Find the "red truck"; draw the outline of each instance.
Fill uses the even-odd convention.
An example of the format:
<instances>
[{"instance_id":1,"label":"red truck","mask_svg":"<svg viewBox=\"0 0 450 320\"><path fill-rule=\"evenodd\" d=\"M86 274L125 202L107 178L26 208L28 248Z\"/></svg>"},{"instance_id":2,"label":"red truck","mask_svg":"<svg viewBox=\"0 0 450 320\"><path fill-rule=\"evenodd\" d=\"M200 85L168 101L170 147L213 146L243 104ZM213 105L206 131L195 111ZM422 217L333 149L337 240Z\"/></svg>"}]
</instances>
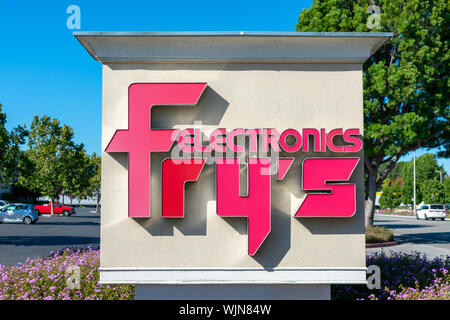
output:
<instances>
[{"instance_id":1,"label":"red truck","mask_svg":"<svg viewBox=\"0 0 450 320\"><path fill-rule=\"evenodd\" d=\"M53 213L56 214L62 214L65 216L69 216L73 214L75 214L75 208L70 207L61 205L58 201L53 201ZM41 205L35 205L35 208L38 212L38 214L50 214L51 212L51 202L49 202L49 203Z\"/></svg>"}]
</instances>

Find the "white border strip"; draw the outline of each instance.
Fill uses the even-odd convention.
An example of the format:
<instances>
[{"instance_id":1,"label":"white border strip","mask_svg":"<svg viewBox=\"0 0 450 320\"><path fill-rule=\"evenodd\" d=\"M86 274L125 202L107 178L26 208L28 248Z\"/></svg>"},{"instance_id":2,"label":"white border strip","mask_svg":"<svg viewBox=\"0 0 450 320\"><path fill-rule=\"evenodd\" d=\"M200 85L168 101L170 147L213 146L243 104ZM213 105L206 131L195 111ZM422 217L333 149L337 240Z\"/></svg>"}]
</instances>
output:
<instances>
[{"instance_id":1,"label":"white border strip","mask_svg":"<svg viewBox=\"0 0 450 320\"><path fill-rule=\"evenodd\" d=\"M192 268L178 269L144 268L100 268L100 284L166 284L170 285L191 284L366 284L366 268L301 268L264 270L246 269L196 269Z\"/></svg>"}]
</instances>

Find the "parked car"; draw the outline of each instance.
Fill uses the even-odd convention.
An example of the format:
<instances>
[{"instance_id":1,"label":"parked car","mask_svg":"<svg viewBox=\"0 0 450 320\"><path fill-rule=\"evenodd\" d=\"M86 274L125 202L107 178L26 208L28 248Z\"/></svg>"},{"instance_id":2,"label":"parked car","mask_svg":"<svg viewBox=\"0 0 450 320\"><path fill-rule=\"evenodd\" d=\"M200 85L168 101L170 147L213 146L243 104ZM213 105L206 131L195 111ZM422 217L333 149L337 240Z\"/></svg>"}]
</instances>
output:
<instances>
[{"instance_id":1,"label":"parked car","mask_svg":"<svg viewBox=\"0 0 450 320\"><path fill-rule=\"evenodd\" d=\"M433 220L438 219L445 220L446 214L445 210L443 205L437 204L423 204L417 211L417 219L424 219L426 220L431 219Z\"/></svg>"},{"instance_id":2,"label":"parked car","mask_svg":"<svg viewBox=\"0 0 450 320\"><path fill-rule=\"evenodd\" d=\"M8 205L1 208L0 211L0 223L11 222L21 223L28 224L33 224L40 219L37 212L33 205L29 204L13 203Z\"/></svg>"},{"instance_id":3,"label":"parked car","mask_svg":"<svg viewBox=\"0 0 450 320\"><path fill-rule=\"evenodd\" d=\"M8 201L4 200L0 200L0 208L4 207L5 206L10 204Z\"/></svg>"},{"instance_id":4,"label":"parked car","mask_svg":"<svg viewBox=\"0 0 450 320\"><path fill-rule=\"evenodd\" d=\"M53 201L53 213L56 214L61 214L65 216L69 216L76 213L74 208L68 206L64 206L62 205L57 201ZM50 214L51 212L51 202L41 205L35 205L35 208L38 212L38 214Z\"/></svg>"}]
</instances>

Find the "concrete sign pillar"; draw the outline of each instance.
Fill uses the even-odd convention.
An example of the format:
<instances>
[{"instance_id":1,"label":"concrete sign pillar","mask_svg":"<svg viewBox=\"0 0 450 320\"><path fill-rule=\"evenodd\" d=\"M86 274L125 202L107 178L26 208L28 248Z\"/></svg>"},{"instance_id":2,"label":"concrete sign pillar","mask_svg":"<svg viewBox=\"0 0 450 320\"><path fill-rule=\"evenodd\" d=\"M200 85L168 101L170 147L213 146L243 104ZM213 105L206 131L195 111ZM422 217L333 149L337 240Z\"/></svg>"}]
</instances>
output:
<instances>
[{"instance_id":1,"label":"concrete sign pillar","mask_svg":"<svg viewBox=\"0 0 450 320\"><path fill-rule=\"evenodd\" d=\"M75 36L92 56L103 64L102 123L102 197L100 277L103 284L136 284L136 299L329 299L331 283L366 283L364 220L364 190L362 64L392 35L384 33L277 33L243 32L210 33L176 32L76 32Z\"/></svg>"}]
</instances>

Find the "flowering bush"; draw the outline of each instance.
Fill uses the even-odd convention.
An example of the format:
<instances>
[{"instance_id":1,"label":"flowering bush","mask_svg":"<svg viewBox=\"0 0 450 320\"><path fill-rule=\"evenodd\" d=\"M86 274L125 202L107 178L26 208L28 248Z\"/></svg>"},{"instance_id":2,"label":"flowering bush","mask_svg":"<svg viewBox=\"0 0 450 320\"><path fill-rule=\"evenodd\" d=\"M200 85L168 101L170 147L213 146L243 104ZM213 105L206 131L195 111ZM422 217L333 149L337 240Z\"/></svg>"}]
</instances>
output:
<instances>
[{"instance_id":1,"label":"flowering bush","mask_svg":"<svg viewBox=\"0 0 450 320\"><path fill-rule=\"evenodd\" d=\"M88 248L86 249L68 249L58 252L52 252L48 258L27 259L25 263L10 267L0 265L0 300L7 299L19 300L24 299L43 299L50 300L57 299L92 300L96 299L123 300L134 299L134 286L128 285L98 285L99 275L99 249ZM450 265L450 255L443 259L437 259L430 260L420 254L393 253L389 255L376 253L367 257L366 264L379 266L381 271L381 289L370 290L364 285L338 285L332 286L332 298L339 300L349 299L354 300L360 299L383 300L450 299L450 276L448 272ZM80 270L80 289L70 289L67 285L67 280L71 273L69 271L71 266L78 266Z\"/></svg>"},{"instance_id":2,"label":"flowering bush","mask_svg":"<svg viewBox=\"0 0 450 320\"><path fill-rule=\"evenodd\" d=\"M435 278L430 285L422 289L421 290L417 283L415 288L404 288L398 293L394 291L390 293L392 299L399 300L450 300L450 279L447 268L440 271L444 274L443 277L438 277L436 274L436 270L433 270Z\"/></svg>"},{"instance_id":3,"label":"flowering bush","mask_svg":"<svg viewBox=\"0 0 450 320\"><path fill-rule=\"evenodd\" d=\"M450 299L450 279L448 272L450 265L450 255L443 259L436 258L431 260L417 252L414 254L398 253L392 252L390 255L374 253L366 258L366 266L375 265L380 266L381 276L381 289L368 289L366 285L340 285L332 286L332 298L338 300L355 300L359 299L382 300L397 300L406 299L410 300L421 299Z\"/></svg>"},{"instance_id":4,"label":"flowering bush","mask_svg":"<svg viewBox=\"0 0 450 320\"><path fill-rule=\"evenodd\" d=\"M122 300L127 299L134 299L134 287L125 285L102 285L98 284L99 278L99 256L100 252L98 249L89 248L85 249L68 249L58 252L52 252L50 256L46 258L29 259L23 264L20 263L15 266L6 266L0 265L0 300L8 299L17 300L29 299L50 300L58 299L67 300L91 300L106 299L111 300L118 299ZM67 280L71 275L70 266L78 266L80 270L80 289L70 289L67 284Z\"/></svg>"}]
</instances>

